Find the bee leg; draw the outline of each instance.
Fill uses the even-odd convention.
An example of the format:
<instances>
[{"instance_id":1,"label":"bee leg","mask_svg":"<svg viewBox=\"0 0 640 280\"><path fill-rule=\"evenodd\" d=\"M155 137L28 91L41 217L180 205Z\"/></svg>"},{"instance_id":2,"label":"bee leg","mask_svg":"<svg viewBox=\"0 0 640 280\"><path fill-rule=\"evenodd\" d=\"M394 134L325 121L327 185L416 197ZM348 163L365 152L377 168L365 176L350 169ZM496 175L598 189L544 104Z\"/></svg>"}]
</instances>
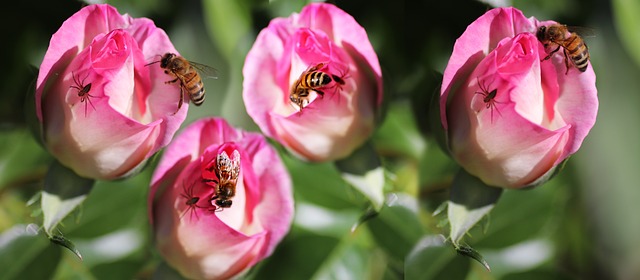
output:
<instances>
[{"instance_id":1,"label":"bee leg","mask_svg":"<svg viewBox=\"0 0 640 280\"><path fill-rule=\"evenodd\" d=\"M559 44L558 47L547 55L544 59L540 60L543 61L550 59L552 55L558 51L559 51L559 50L561 47Z\"/></svg>"},{"instance_id":2,"label":"bee leg","mask_svg":"<svg viewBox=\"0 0 640 280\"><path fill-rule=\"evenodd\" d=\"M569 64L569 59L570 59L567 53L566 48L564 52L565 60L566 70L565 75L567 75L569 70L570 65Z\"/></svg>"},{"instance_id":3,"label":"bee leg","mask_svg":"<svg viewBox=\"0 0 640 280\"><path fill-rule=\"evenodd\" d=\"M184 96L183 87L180 87L180 97L177 109L173 114L174 115L179 111L183 103Z\"/></svg>"},{"instance_id":4,"label":"bee leg","mask_svg":"<svg viewBox=\"0 0 640 280\"><path fill-rule=\"evenodd\" d=\"M320 97L324 97L324 92L316 89L315 92L316 90L316 92Z\"/></svg>"},{"instance_id":5,"label":"bee leg","mask_svg":"<svg viewBox=\"0 0 640 280\"><path fill-rule=\"evenodd\" d=\"M174 83L179 80L178 79L177 77L176 79L167 81L166 80L165 84L169 84Z\"/></svg>"}]
</instances>

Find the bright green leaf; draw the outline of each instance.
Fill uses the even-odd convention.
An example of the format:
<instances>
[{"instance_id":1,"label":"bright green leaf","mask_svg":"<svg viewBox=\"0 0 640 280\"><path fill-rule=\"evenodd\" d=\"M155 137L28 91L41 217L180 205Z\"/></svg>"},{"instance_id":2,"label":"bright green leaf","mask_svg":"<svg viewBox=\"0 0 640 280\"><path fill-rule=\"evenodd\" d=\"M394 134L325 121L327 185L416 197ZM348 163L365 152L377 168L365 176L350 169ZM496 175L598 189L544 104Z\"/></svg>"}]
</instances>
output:
<instances>
[{"instance_id":1,"label":"bright green leaf","mask_svg":"<svg viewBox=\"0 0 640 280\"><path fill-rule=\"evenodd\" d=\"M471 258L477 261L483 265L488 271L491 271L490 267L486 261L478 251L469 246L464 245L460 245L462 246L456 247L456 251L460 254L467 257Z\"/></svg>"},{"instance_id":2,"label":"bright green leaf","mask_svg":"<svg viewBox=\"0 0 640 280\"><path fill-rule=\"evenodd\" d=\"M291 232L278 246L272 256L265 260L258 270L253 273L249 279L274 279L285 280L310 279L319 270L323 263L332 253L341 240L331 237L323 236L305 232L297 234ZM296 269L283 269L283 262L288 267Z\"/></svg>"},{"instance_id":3,"label":"bright green leaf","mask_svg":"<svg viewBox=\"0 0 640 280\"><path fill-rule=\"evenodd\" d=\"M47 166L51 160L48 155L35 140L31 134L25 129L14 129L0 132L0 147L7 147L0 150L0 189L15 182L34 181L40 178L45 174Z\"/></svg>"},{"instance_id":4,"label":"bright green leaf","mask_svg":"<svg viewBox=\"0 0 640 280\"><path fill-rule=\"evenodd\" d=\"M417 161L424 151L426 146L425 142L418 130L408 103L397 103L391 105L383 123L376 131L372 138L377 150L384 154L390 154L396 156L400 155L411 158Z\"/></svg>"},{"instance_id":5,"label":"bright green leaf","mask_svg":"<svg viewBox=\"0 0 640 280\"><path fill-rule=\"evenodd\" d=\"M61 235L54 235L49 238L52 243L62 246L66 248L72 252L81 260L82 260L82 256L73 243L68 239Z\"/></svg>"},{"instance_id":6,"label":"bright green leaf","mask_svg":"<svg viewBox=\"0 0 640 280\"><path fill-rule=\"evenodd\" d=\"M627 50L627 53L633 57L637 65L640 65L640 52L636 51L640 48L640 32L637 31L640 26L640 17L637 16L640 14L640 2L636 0L615 0L612 1L614 20L620 39Z\"/></svg>"},{"instance_id":7,"label":"bright green leaf","mask_svg":"<svg viewBox=\"0 0 640 280\"><path fill-rule=\"evenodd\" d=\"M340 239L350 229L357 219L361 211L356 208L350 208L338 210L326 208L315 204L307 203L303 201L296 203L294 222L294 225L305 230L326 236L333 236Z\"/></svg>"},{"instance_id":8,"label":"bright green leaf","mask_svg":"<svg viewBox=\"0 0 640 280\"><path fill-rule=\"evenodd\" d=\"M380 258L376 258L376 254L371 252L371 248L364 243L362 234L348 235L341 239L340 243L334 249L331 253L322 263L322 265L311 279L372 279L374 275L371 275L373 268L379 265L384 266L383 262Z\"/></svg>"},{"instance_id":9,"label":"bright green leaf","mask_svg":"<svg viewBox=\"0 0 640 280\"><path fill-rule=\"evenodd\" d=\"M458 254L453 250L449 244L445 242L445 237L440 235L430 235L424 237L420 240L406 257L405 266L405 279L425 280L436 279L465 279L469 271L470 265L469 259Z\"/></svg>"},{"instance_id":10,"label":"bright green leaf","mask_svg":"<svg viewBox=\"0 0 640 280\"><path fill-rule=\"evenodd\" d=\"M0 268L2 268L2 274L0 278L5 279L47 279L54 272L61 258L61 251L59 246L55 246L48 241L42 234L38 234L38 226L33 223L28 225L17 225L10 229L4 232L0 236Z\"/></svg>"},{"instance_id":11,"label":"bright green leaf","mask_svg":"<svg viewBox=\"0 0 640 280\"><path fill-rule=\"evenodd\" d=\"M379 212L374 209L373 206L370 206L361 214L356 223L353 224L351 228L351 232L355 232L362 224L371 219L378 216Z\"/></svg>"},{"instance_id":12,"label":"bright green leaf","mask_svg":"<svg viewBox=\"0 0 640 280\"><path fill-rule=\"evenodd\" d=\"M217 44L224 56L231 58L236 56L245 51L239 47L241 41L250 34L252 21L250 8L248 4L244 1L210 0L202 1L205 18L205 22L215 43Z\"/></svg>"},{"instance_id":13,"label":"bright green leaf","mask_svg":"<svg viewBox=\"0 0 640 280\"><path fill-rule=\"evenodd\" d=\"M289 17L292 13L301 11L303 7L309 3L309 0L268 0L268 5L267 7L270 11L271 17ZM260 1L262 0L257 0Z\"/></svg>"},{"instance_id":14,"label":"bright green leaf","mask_svg":"<svg viewBox=\"0 0 640 280\"><path fill-rule=\"evenodd\" d=\"M133 225L137 227L140 223L147 224L147 204L146 202L150 177L150 170L146 170L136 176L124 180L112 181L98 181L92 189L91 194L82 204L82 219L77 223L65 223L65 235L74 239L78 238L87 239L94 238L113 233L117 230Z\"/></svg>"},{"instance_id":15,"label":"bright green leaf","mask_svg":"<svg viewBox=\"0 0 640 280\"><path fill-rule=\"evenodd\" d=\"M383 190L385 182L385 175L379 159L376 153L370 143L366 143L351 154L348 158L337 161L336 166L341 172L343 179L364 195L371 203L376 211L379 211L383 204L384 200Z\"/></svg>"},{"instance_id":16,"label":"bright green leaf","mask_svg":"<svg viewBox=\"0 0 640 280\"><path fill-rule=\"evenodd\" d=\"M185 278L180 275L180 273L163 261L156 268L151 279L158 280L184 280Z\"/></svg>"},{"instance_id":17,"label":"bright green leaf","mask_svg":"<svg viewBox=\"0 0 640 280\"><path fill-rule=\"evenodd\" d=\"M464 235L479 221L492 210L499 198L502 192L502 188L491 187L483 183L482 181L466 172L464 169L460 169L452 183L451 192L451 196L448 207L448 219L451 226L450 234L450 238L454 245L459 248L459 242Z\"/></svg>"},{"instance_id":18,"label":"bright green leaf","mask_svg":"<svg viewBox=\"0 0 640 280\"><path fill-rule=\"evenodd\" d=\"M354 206L361 205L365 200L355 195L359 194L346 184L333 163L314 163L306 162L294 157L289 153L281 150L280 155L287 168L292 179L295 190L294 191L297 200L302 200L328 208L333 209L353 208Z\"/></svg>"},{"instance_id":19,"label":"bright green leaf","mask_svg":"<svg viewBox=\"0 0 640 280\"><path fill-rule=\"evenodd\" d=\"M41 201L44 218L44 229L48 236L54 236L53 231L58 224L73 210L86 199L95 181L91 179L81 177L66 167L55 161L50 167L45 178L44 188Z\"/></svg>"},{"instance_id":20,"label":"bright green leaf","mask_svg":"<svg viewBox=\"0 0 640 280\"><path fill-rule=\"evenodd\" d=\"M561 177L537 188L525 191L521 190L506 191L500 198L500 202L492 211L490 225L483 234L474 235L474 246L480 248L494 248L496 249L508 247L548 232L547 230L549 226L554 227L560 226L552 223L560 223L567 224L560 217L569 213L563 209L567 209L566 201L568 194L567 185L562 183Z\"/></svg>"},{"instance_id":21,"label":"bright green leaf","mask_svg":"<svg viewBox=\"0 0 640 280\"><path fill-rule=\"evenodd\" d=\"M423 228L418 216L418 202L411 196L399 193L393 198L389 198L385 206L380 211L378 215L371 219L365 224L369 229L369 231L379 247L383 248L394 258L398 260L403 260L404 258L418 241L426 232Z\"/></svg>"}]
</instances>

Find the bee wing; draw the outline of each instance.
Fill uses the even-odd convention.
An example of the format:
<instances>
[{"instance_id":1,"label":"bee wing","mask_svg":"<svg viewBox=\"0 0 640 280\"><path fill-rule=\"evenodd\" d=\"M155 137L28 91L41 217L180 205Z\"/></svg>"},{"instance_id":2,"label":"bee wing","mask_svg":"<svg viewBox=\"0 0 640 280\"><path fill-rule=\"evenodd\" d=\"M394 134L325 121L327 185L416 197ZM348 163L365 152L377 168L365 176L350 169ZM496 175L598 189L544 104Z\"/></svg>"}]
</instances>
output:
<instances>
[{"instance_id":1,"label":"bee wing","mask_svg":"<svg viewBox=\"0 0 640 280\"><path fill-rule=\"evenodd\" d=\"M595 28L586 27L580 26L567 26L567 28L569 31L577 33L580 36L584 38L587 37L595 37L598 32L597 32Z\"/></svg>"},{"instance_id":2,"label":"bee wing","mask_svg":"<svg viewBox=\"0 0 640 280\"><path fill-rule=\"evenodd\" d=\"M191 61L189 61L189 62L193 67L197 69L202 77L207 78L217 79L218 77L218 71L217 69L210 66Z\"/></svg>"},{"instance_id":3,"label":"bee wing","mask_svg":"<svg viewBox=\"0 0 640 280\"><path fill-rule=\"evenodd\" d=\"M239 150L234 150L234 151L232 154L231 164L232 168L232 174L234 181L238 177L240 169L240 155L238 151Z\"/></svg>"}]
</instances>

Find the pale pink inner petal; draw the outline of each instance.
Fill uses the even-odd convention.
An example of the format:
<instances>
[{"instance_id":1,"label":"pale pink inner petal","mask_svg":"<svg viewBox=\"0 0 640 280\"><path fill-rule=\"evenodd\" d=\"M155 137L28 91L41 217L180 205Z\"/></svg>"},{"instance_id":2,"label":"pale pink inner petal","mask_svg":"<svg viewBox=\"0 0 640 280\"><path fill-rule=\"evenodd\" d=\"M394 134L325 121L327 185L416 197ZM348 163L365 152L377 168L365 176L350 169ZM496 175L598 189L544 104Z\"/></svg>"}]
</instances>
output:
<instances>
[{"instance_id":1,"label":"pale pink inner petal","mask_svg":"<svg viewBox=\"0 0 640 280\"><path fill-rule=\"evenodd\" d=\"M531 122L542 126L546 115L544 100L545 94L540 86L540 77L535 68L531 75L527 75L520 80L520 84L511 90L510 93L511 100L515 103L515 110L518 114Z\"/></svg>"}]
</instances>

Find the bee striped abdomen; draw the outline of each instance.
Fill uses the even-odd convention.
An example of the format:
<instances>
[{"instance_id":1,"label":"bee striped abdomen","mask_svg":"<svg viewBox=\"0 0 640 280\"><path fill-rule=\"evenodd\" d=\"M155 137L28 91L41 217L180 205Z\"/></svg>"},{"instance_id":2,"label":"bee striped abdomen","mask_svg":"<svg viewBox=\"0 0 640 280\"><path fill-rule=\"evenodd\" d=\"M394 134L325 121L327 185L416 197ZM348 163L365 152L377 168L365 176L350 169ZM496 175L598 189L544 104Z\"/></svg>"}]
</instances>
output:
<instances>
[{"instance_id":1,"label":"bee striped abdomen","mask_svg":"<svg viewBox=\"0 0 640 280\"><path fill-rule=\"evenodd\" d=\"M317 71L309 73L308 73L302 81L302 86L306 88L316 88L324 86L330 83L332 80L330 76L323 72Z\"/></svg>"},{"instance_id":2,"label":"bee striped abdomen","mask_svg":"<svg viewBox=\"0 0 640 280\"><path fill-rule=\"evenodd\" d=\"M194 105L199 106L204 103L205 97L205 92L204 88L201 88L198 92L191 95L190 94L191 101L192 101Z\"/></svg>"},{"instance_id":3,"label":"bee striped abdomen","mask_svg":"<svg viewBox=\"0 0 640 280\"><path fill-rule=\"evenodd\" d=\"M204 102L205 98L205 90L204 85L200 77L194 69L191 69L194 71L189 71L185 76L185 80L183 84L190 98L194 105L199 106Z\"/></svg>"},{"instance_id":4,"label":"bee striped abdomen","mask_svg":"<svg viewBox=\"0 0 640 280\"><path fill-rule=\"evenodd\" d=\"M541 43L546 47L550 45L556 45L557 47L546 56L542 61L549 59L556 52L562 47L564 51L566 70L565 74L568 74L570 64L573 64L579 71L584 72L586 71L590 57L587 46L583 39L575 32L570 31L565 25L558 24L547 26L540 26L536 34L536 36Z\"/></svg>"},{"instance_id":5,"label":"bee striped abdomen","mask_svg":"<svg viewBox=\"0 0 640 280\"><path fill-rule=\"evenodd\" d=\"M194 105L199 106L205 101L205 91L203 82L198 70L205 71L210 74L206 77L217 78L216 74L217 70L208 66L189 61L184 58L173 53L165 53L159 61L155 61L147 64L146 66L160 62L160 67L165 71L163 72L176 78L165 82L167 84L179 82L180 86L180 98L178 102L178 107L175 113L180 109L184 101L184 95L187 94Z\"/></svg>"},{"instance_id":6,"label":"bee striped abdomen","mask_svg":"<svg viewBox=\"0 0 640 280\"><path fill-rule=\"evenodd\" d=\"M589 57L588 49L586 45L583 40L578 39L578 37L574 36L565 49L569 54L577 69L582 72L586 71L588 65Z\"/></svg>"}]
</instances>

